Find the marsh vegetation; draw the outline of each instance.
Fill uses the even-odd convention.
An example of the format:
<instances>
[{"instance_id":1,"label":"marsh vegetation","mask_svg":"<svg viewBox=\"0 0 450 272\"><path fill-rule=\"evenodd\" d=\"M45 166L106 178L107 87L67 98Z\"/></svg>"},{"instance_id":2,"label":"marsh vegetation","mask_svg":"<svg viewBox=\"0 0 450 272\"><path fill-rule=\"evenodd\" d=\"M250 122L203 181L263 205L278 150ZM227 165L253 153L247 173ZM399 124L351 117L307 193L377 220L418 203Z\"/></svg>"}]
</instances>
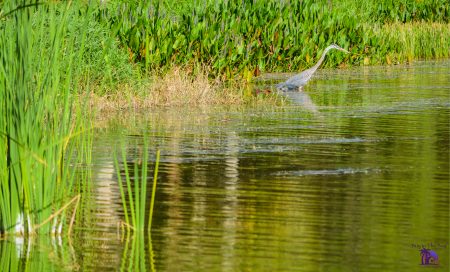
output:
<instances>
[{"instance_id":1,"label":"marsh vegetation","mask_svg":"<svg viewBox=\"0 0 450 272\"><path fill-rule=\"evenodd\" d=\"M335 43L351 51L349 55L336 54L328 57L323 68L410 63L419 59L433 59L448 58L450 54L450 36L449 7L445 0L403 1L366 1L362 3L351 1L271 1L223 1L211 0L203 1L185 0L174 4L169 1L110 1L91 2L87 13L87 5L79 3L70 5L70 14L62 38L73 42L71 55L78 55L76 69L71 73L78 78L72 82L78 85L74 93L90 99L96 108L122 109L126 107L146 107L188 104L243 104L253 101L253 96L243 90L245 85L254 81L261 73L280 72L296 72L311 67L329 44ZM46 12L46 4L27 8L29 13ZM61 57L61 67L67 67L69 58ZM6 13L10 1L6 1L2 8L2 13ZM35 40L47 47L49 39ZM10 20L11 14L1 20L4 25ZM65 4L56 2L49 5L61 6Z\"/></svg>"},{"instance_id":2,"label":"marsh vegetation","mask_svg":"<svg viewBox=\"0 0 450 272\"><path fill-rule=\"evenodd\" d=\"M280 103L275 94L255 95L251 86L261 74L275 72L294 72L310 67L328 44L336 43L350 51L348 55L330 55L323 66L346 68L351 66L412 63L420 59L440 59L450 57L450 8L446 0L400 1L366 1L362 3L346 0L263 1L253 0L236 1L188 0L175 4L169 1L49 1L45 2L5 0L0 2L0 234L2 240L20 237L28 241L47 235L59 238L71 235L74 228L83 231L89 222L83 217L89 212L92 190L90 170L96 121L105 110L154 108L172 106L222 105L260 103ZM111 145L110 154L120 150L107 173L120 181L122 214L116 215L138 234L151 227L156 188L147 189L147 180L156 184L159 158L151 140L144 144L137 144L141 151L136 158L128 159L126 150L116 143ZM239 171L235 134L227 132L226 142L231 146L224 151L231 160L224 162L232 173ZM323 106L332 101L343 103L348 94L334 92L323 94ZM130 241L130 248L137 248L136 258L144 254L144 239ZM1 245L3 259L15 255L11 245ZM165 175L175 179L181 170L165 171ZM214 129L231 121L225 116ZM357 97L347 103L358 103L366 98ZM258 143L252 143L249 153L258 148ZM434 101L442 114L442 101ZM439 122L439 132L449 128ZM153 178L146 173L154 166ZM195 136L205 144L210 140ZM152 120L154 129L160 120ZM438 134L439 140L449 138ZM146 137L147 130L138 135ZM244 118L242 127L249 122ZM230 192L238 187L229 186ZM307 116L314 116L315 112L309 112ZM426 132L434 135L432 128ZM237 182L235 175L230 181ZM262 121L258 126L268 125Z\"/></svg>"}]
</instances>

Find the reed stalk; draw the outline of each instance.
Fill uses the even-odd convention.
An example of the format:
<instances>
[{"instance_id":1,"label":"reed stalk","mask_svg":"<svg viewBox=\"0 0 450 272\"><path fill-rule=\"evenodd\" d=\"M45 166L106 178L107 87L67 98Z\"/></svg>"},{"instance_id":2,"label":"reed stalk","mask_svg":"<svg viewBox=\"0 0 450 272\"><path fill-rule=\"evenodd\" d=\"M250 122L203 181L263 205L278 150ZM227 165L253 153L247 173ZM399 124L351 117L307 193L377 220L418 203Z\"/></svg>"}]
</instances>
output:
<instances>
[{"instance_id":1,"label":"reed stalk","mask_svg":"<svg viewBox=\"0 0 450 272\"><path fill-rule=\"evenodd\" d=\"M144 139L144 145L137 158L135 158L130 164L127 158L127 150L123 144L121 150L121 161L119 161L119 156L116 152L114 155L114 159L121 197L125 220L124 224L127 228L137 232L143 232L145 228L146 208L150 205L150 209L147 216L147 229L149 233L152 223L154 203L156 190L156 179L157 181L160 154L159 150L157 151L153 181L153 185L149 204L147 194L148 168L148 148L147 141Z\"/></svg>"},{"instance_id":2,"label":"reed stalk","mask_svg":"<svg viewBox=\"0 0 450 272\"><path fill-rule=\"evenodd\" d=\"M66 222L66 205L73 196L74 178L74 169L70 165L79 163L82 155L75 151L76 147L74 139L79 135L81 117L72 115L72 98L71 93L73 74L73 68L77 65L75 56L72 52L74 39L67 39L64 35L68 20L75 11L69 2L37 5L35 1L6 0L0 3L2 17L0 23L0 155L0 232L5 235L31 235L35 233L61 233Z\"/></svg>"},{"instance_id":3,"label":"reed stalk","mask_svg":"<svg viewBox=\"0 0 450 272\"><path fill-rule=\"evenodd\" d=\"M153 184L152 191L150 208L149 212L148 225L148 231L150 234L152 223L154 206L154 202L156 197L156 189L158 173L160 157L160 150L157 150L156 157L156 159L154 171Z\"/></svg>"}]
</instances>

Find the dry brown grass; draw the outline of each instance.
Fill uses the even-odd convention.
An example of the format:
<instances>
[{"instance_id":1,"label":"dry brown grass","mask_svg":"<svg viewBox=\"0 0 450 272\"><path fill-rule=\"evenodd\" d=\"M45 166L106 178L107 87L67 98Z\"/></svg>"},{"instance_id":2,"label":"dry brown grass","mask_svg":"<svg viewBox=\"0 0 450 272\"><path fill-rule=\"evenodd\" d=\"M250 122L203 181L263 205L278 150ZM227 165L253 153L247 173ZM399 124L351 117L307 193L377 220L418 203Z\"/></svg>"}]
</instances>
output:
<instances>
[{"instance_id":1,"label":"dry brown grass","mask_svg":"<svg viewBox=\"0 0 450 272\"><path fill-rule=\"evenodd\" d=\"M149 90L145 106L168 106L191 105L235 104L243 103L241 95L234 89L224 87L223 82L210 80L207 75L209 72L205 69L194 74L190 69L176 67L163 76L157 76L153 79L153 83Z\"/></svg>"},{"instance_id":2,"label":"dry brown grass","mask_svg":"<svg viewBox=\"0 0 450 272\"><path fill-rule=\"evenodd\" d=\"M180 106L224 105L230 105L243 104L245 101L243 94L238 90L243 90L243 84L238 82L225 84L218 80L212 80L208 78L206 69L193 73L191 69L176 67L162 75L159 73L152 75L148 81L140 86L132 86L129 84L120 85L119 89L109 92L105 95L96 95L95 90L90 92L88 96L79 97L82 99L87 99L90 109L99 112L104 112L131 109L141 109L157 107Z\"/></svg>"}]
</instances>

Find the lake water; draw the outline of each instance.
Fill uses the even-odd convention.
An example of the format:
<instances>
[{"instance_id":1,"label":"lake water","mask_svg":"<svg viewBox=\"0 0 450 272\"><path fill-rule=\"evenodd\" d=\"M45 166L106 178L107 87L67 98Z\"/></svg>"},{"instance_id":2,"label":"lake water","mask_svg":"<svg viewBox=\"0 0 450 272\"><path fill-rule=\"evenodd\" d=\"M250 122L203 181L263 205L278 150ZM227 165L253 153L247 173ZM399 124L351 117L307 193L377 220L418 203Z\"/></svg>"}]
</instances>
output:
<instances>
[{"instance_id":1,"label":"lake water","mask_svg":"<svg viewBox=\"0 0 450 272\"><path fill-rule=\"evenodd\" d=\"M449 271L449 185L450 61L434 62L419 62L409 66L377 67L361 67L344 70L321 70L304 91L284 94L291 103L281 106L270 106L159 110L127 117L119 117L103 122L97 130L94 138L91 170L92 182L72 239L37 238L28 244L18 241L2 242L2 272L8 262L8 270L57 271L294 271L422 271L430 266L439 271ZM133 159L142 148L143 134L147 134L150 148L149 176L152 176L156 150L161 150L161 156L151 237L144 235L131 239L118 229L118 223L124 219L113 155L122 142L126 146L128 158ZM439 265L422 265L421 250L424 246L439 255ZM281 79L279 74L265 79ZM260 82L263 88L268 82Z\"/></svg>"}]
</instances>

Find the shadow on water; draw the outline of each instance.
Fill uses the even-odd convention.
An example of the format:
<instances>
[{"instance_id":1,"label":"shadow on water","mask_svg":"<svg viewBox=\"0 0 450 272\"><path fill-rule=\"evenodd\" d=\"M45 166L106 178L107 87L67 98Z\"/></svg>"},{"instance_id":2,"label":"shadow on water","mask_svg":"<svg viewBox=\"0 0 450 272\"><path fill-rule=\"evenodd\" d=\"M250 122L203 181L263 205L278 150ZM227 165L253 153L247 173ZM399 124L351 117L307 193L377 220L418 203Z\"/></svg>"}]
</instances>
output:
<instances>
[{"instance_id":1,"label":"shadow on water","mask_svg":"<svg viewBox=\"0 0 450 272\"><path fill-rule=\"evenodd\" d=\"M93 178L91 194L86 198L81 216L78 220L73 246L63 246L68 252L71 247L75 256L55 262L67 267L75 262L82 271L138 270L143 271L208 271L212 270L235 271L415 271L422 270L420 250L425 247L436 252L440 257L437 271L447 271L449 266L449 127L450 105L449 100L450 62L420 62L412 66L376 67L320 71L302 93L292 93L292 104L284 107L262 108L229 108L160 110L124 119L113 119L96 133L91 172ZM132 159L142 146L144 133L149 136L151 159L159 148L161 155L151 240L146 236L128 239L118 226L124 215L121 206L117 177L112 155L121 140L127 141L128 155ZM150 173L155 162L151 160L148 165Z\"/></svg>"}]
</instances>

